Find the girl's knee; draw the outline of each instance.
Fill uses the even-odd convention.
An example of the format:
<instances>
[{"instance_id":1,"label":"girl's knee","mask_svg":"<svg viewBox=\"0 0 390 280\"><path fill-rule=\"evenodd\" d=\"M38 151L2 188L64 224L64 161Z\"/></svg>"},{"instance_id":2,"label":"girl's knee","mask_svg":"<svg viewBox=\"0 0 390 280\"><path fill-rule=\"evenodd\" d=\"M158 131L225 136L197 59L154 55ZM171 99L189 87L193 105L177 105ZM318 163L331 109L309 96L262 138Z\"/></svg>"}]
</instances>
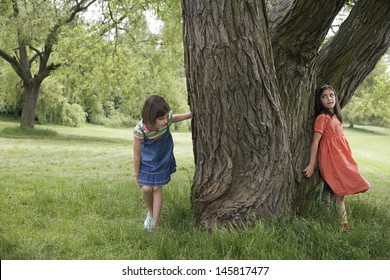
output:
<instances>
[{"instance_id":1,"label":"girl's knee","mask_svg":"<svg viewBox=\"0 0 390 280\"><path fill-rule=\"evenodd\" d=\"M153 187L146 186L142 186L142 192L145 194L151 194L153 191Z\"/></svg>"},{"instance_id":2,"label":"girl's knee","mask_svg":"<svg viewBox=\"0 0 390 280\"><path fill-rule=\"evenodd\" d=\"M161 193L162 191L162 187L153 187L153 192L156 193Z\"/></svg>"}]
</instances>

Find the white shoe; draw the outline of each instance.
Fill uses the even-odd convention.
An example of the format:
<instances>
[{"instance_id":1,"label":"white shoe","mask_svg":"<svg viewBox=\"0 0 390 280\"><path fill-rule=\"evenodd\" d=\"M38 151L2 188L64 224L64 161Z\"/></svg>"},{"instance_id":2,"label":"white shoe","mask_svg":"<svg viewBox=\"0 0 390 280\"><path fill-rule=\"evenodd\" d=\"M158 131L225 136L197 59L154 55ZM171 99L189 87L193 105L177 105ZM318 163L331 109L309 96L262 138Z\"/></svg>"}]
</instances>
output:
<instances>
[{"instance_id":1,"label":"white shoe","mask_svg":"<svg viewBox=\"0 0 390 280\"><path fill-rule=\"evenodd\" d=\"M148 215L144 222L144 228L150 231L152 230L153 217Z\"/></svg>"}]
</instances>

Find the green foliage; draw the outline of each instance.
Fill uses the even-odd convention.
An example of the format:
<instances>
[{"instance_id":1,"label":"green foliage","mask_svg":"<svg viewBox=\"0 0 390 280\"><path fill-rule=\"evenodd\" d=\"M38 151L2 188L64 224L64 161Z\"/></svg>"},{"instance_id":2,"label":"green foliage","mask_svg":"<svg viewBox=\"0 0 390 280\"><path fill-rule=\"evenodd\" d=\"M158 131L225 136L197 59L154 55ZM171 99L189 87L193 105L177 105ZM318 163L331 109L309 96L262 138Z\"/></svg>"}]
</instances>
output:
<instances>
[{"instance_id":1,"label":"green foliage","mask_svg":"<svg viewBox=\"0 0 390 280\"><path fill-rule=\"evenodd\" d=\"M62 123L63 125L72 126L80 126L84 124L85 124L85 113L80 105L76 104L77 103L72 104L66 103L66 105L64 109L64 117Z\"/></svg>"},{"instance_id":2,"label":"green foliage","mask_svg":"<svg viewBox=\"0 0 390 280\"><path fill-rule=\"evenodd\" d=\"M4 61L0 60L0 114L11 115L16 112L21 110L22 84L19 78L16 74L11 67L6 66Z\"/></svg>"},{"instance_id":3,"label":"green foliage","mask_svg":"<svg viewBox=\"0 0 390 280\"><path fill-rule=\"evenodd\" d=\"M64 94L70 102L74 102L81 105L87 114L87 118L90 123L99 124L117 127L122 126L133 126L140 117L140 112L145 98L151 94L159 94L165 97L175 112L182 112L188 110L182 52L178 56L176 49L176 41L174 46L170 41L164 41L159 34L152 34L147 29L145 17L142 11L131 10L127 16L129 20L122 22L120 32L113 34L117 37L101 36L102 27L93 23L86 25L78 25L72 29L64 30L60 37L62 43L56 47L61 63L65 66L58 70L54 76L64 88ZM179 48L183 48L181 43Z\"/></svg>"},{"instance_id":4,"label":"green foliage","mask_svg":"<svg viewBox=\"0 0 390 280\"><path fill-rule=\"evenodd\" d=\"M40 123L43 124L50 123L55 124L59 124L69 126L81 126L85 124L86 119L86 115L81 106L75 103L69 104L67 100L62 93L63 89L61 86L56 84L50 80L42 87L40 96L38 100L38 104L36 110L36 115Z\"/></svg>"},{"instance_id":5,"label":"green foliage","mask_svg":"<svg viewBox=\"0 0 390 280\"><path fill-rule=\"evenodd\" d=\"M84 121L79 109L83 108L89 122L114 126L132 126L140 117L140 111L145 98L151 94L160 94L167 99L174 111L188 110L182 56L172 55L176 47L171 47L168 54L167 46L171 43L163 40L161 34L151 34L148 30L143 10L152 4L142 1L97 1L100 15L95 18L76 17L75 21L60 28L60 33L56 34L54 48L50 61L61 64L61 69L51 76L51 81L45 80L43 92L39 98L36 113L41 123L53 123L67 125L81 125ZM62 24L74 1L64 1L58 2L35 0L26 2L18 1L19 11L17 19L13 15L12 3L8 2L3 5L2 14L0 18L2 49L9 53L21 42L39 49L43 45L50 30L57 24ZM14 70L6 63L6 72L0 72L0 78L3 82L0 95L5 97L0 104L0 113L18 112L20 108L20 94L16 95L15 90L8 90L20 84L19 79L9 79L9 74ZM28 48L28 54L31 58L36 53ZM34 63L31 69L36 71L39 66Z\"/></svg>"},{"instance_id":6,"label":"green foliage","mask_svg":"<svg viewBox=\"0 0 390 280\"><path fill-rule=\"evenodd\" d=\"M47 36L50 29L55 23L52 19L56 17L56 12L51 2L52 1L38 0L33 1L17 1L19 9L19 15L16 20L16 24L13 24L17 29L19 33L19 39L24 42L25 45L41 45L45 41Z\"/></svg>"},{"instance_id":7,"label":"green foliage","mask_svg":"<svg viewBox=\"0 0 390 280\"><path fill-rule=\"evenodd\" d=\"M359 87L355 93L355 95L343 110L343 114L346 120L352 126L355 124L370 125L390 127L390 75L388 66L383 58L382 58L372 73L369 74L365 80Z\"/></svg>"},{"instance_id":8,"label":"green foliage","mask_svg":"<svg viewBox=\"0 0 390 280\"><path fill-rule=\"evenodd\" d=\"M12 56L15 54L21 44L38 48L44 45L51 28L56 24L58 16L58 11L51 1L42 0L26 1L16 0L18 1L5 1L2 6L3 13L0 17L0 22L1 30L0 34L1 48L2 49ZM29 49L27 50L30 58L36 53ZM16 2L17 8L17 15L12 7L14 7ZM36 65L35 63L31 66L36 69ZM40 60L35 60L36 62Z\"/></svg>"},{"instance_id":9,"label":"green foliage","mask_svg":"<svg viewBox=\"0 0 390 280\"><path fill-rule=\"evenodd\" d=\"M82 128L38 125L32 132L35 137L20 130L17 123L0 121L0 153L6 160L0 162L0 202L0 255L1 259L20 259L24 260L43 259L73 260L84 259L106 260L179 259L207 260L224 259L280 260L291 259L305 260L312 259L337 260L352 259L375 260L390 259L390 246L388 239L390 225L389 202L390 163L389 130L363 127L359 130L346 130L346 134L363 174L375 187L366 193L347 197L347 209L353 230L347 234L341 231L337 208L332 204L322 204L318 201L306 201L306 205L302 212L290 221L274 222L260 221L253 226L239 229L218 229L208 232L196 226L196 218L193 214L189 197L191 182L194 171L191 137L190 133L173 133L178 169L169 185L164 188L164 203L161 220L161 226L157 232L149 233L144 230L142 225L146 212L141 192L132 175L131 129L113 129L88 125Z\"/></svg>"}]
</instances>

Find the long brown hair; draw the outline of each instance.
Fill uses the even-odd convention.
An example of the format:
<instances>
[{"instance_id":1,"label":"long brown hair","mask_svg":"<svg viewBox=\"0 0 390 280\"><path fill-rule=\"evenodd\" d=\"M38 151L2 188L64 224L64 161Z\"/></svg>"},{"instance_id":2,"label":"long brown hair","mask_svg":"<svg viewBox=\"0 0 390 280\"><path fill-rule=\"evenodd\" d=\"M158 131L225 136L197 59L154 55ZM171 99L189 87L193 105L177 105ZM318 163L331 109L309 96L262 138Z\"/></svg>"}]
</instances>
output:
<instances>
[{"instance_id":1,"label":"long brown hair","mask_svg":"<svg viewBox=\"0 0 390 280\"><path fill-rule=\"evenodd\" d=\"M342 122L342 117L341 110L337 96L336 90L330 85L329 84L325 84L320 87L317 88L315 92L315 116L316 118L319 114L323 113L331 115L331 116L335 113L340 122ZM326 89L329 89L333 91L335 95L335 102L334 111L333 113L323 106L320 99L321 95Z\"/></svg>"}]
</instances>

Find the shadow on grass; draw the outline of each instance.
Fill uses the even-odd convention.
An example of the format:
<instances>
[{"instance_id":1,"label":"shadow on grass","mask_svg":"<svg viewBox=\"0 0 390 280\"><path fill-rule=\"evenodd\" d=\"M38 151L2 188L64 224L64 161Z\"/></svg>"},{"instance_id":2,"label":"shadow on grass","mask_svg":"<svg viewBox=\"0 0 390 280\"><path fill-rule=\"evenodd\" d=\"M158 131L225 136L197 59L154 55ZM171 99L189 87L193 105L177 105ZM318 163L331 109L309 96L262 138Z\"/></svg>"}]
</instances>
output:
<instances>
[{"instance_id":1,"label":"shadow on grass","mask_svg":"<svg viewBox=\"0 0 390 280\"><path fill-rule=\"evenodd\" d=\"M7 127L0 131L0 137L6 138L25 139L39 139L67 141L93 142L97 142L102 143L102 142L109 143L123 143L129 144L130 140L123 139L111 137L96 137L84 135L61 134L57 133L57 131L49 129L41 129L37 128L31 129L22 129L19 127Z\"/></svg>"},{"instance_id":2,"label":"shadow on grass","mask_svg":"<svg viewBox=\"0 0 390 280\"><path fill-rule=\"evenodd\" d=\"M58 134L56 131L48 129L41 129L37 128L33 129L23 129L19 127L5 127L1 132L0 130L0 135L1 137L10 138L38 138L36 139L45 138L53 138L57 136Z\"/></svg>"}]
</instances>

